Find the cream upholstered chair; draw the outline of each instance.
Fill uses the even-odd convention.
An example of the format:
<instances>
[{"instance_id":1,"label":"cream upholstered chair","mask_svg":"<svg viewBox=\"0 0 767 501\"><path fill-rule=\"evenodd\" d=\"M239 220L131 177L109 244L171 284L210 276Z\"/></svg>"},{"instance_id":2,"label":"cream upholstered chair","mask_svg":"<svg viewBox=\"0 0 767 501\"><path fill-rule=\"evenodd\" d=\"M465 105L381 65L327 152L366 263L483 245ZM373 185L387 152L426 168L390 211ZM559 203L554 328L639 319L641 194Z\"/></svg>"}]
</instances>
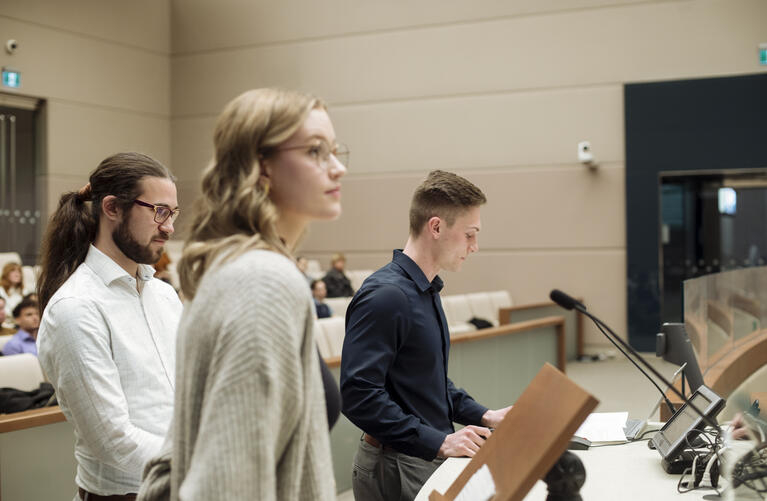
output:
<instances>
[{"instance_id":1,"label":"cream upholstered chair","mask_svg":"<svg viewBox=\"0 0 767 501\"><path fill-rule=\"evenodd\" d=\"M512 307L512 300L510 294L504 290L499 291L495 291L489 292L489 294L497 315L498 310L502 308Z\"/></svg>"},{"instance_id":2,"label":"cream upholstered chair","mask_svg":"<svg viewBox=\"0 0 767 501\"><path fill-rule=\"evenodd\" d=\"M345 331L345 319L342 317L330 317L318 320L324 336L327 349L328 357L334 357L341 356Z\"/></svg>"},{"instance_id":3,"label":"cream upholstered chair","mask_svg":"<svg viewBox=\"0 0 767 501\"><path fill-rule=\"evenodd\" d=\"M0 357L0 387L6 387L15 388L24 391L30 391L36 389L45 379L36 355L26 353Z\"/></svg>"},{"instance_id":4,"label":"cream upholstered chair","mask_svg":"<svg viewBox=\"0 0 767 501\"><path fill-rule=\"evenodd\" d=\"M494 305L489 293L488 292L469 293L467 296L468 302L474 317L490 321L495 326L499 326L498 310Z\"/></svg>"},{"instance_id":5,"label":"cream upholstered chair","mask_svg":"<svg viewBox=\"0 0 767 501\"><path fill-rule=\"evenodd\" d=\"M324 302L330 307L333 317L338 317L345 318L346 311L351 301L352 297L341 297L337 298L326 298Z\"/></svg>"},{"instance_id":6,"label":"cream upholstered chair","mask_svg":"<svg viewBox=\"0 0 767 501\"><path fill-rule=\"evenodd\" d=\"M39 266L22 266L22 274L24 285L25 294L26 294L36 291L36 284L37 276L39 272Z\"/></svg>"},{"instance_id":7,"label":"cream upholstered chair","mask_svg":"<svg viewBox=\"0 0 767 501\"><path fill-rule=\"evenodd\" d=\"M320 323L321 318L315 322L315 340L319 349L320 354L323 358L327 358L332 357L332 350L330 345L324 328L322 323Z\"/></svg>"},{"instance_id":8,"label":"cream upholstered chair","mask_svg":"<svg viewBox=\"0 0 767 501\"><path fill-rule=\"evenodd\" d=\"M356 292L362 285L365 279L372 274L375 270L350 270L345 272L351 283L352 288Z\"/></svg>"},{"instance_id":9,"label":"cream upholstered chair","mask_svg":"<svg viewBox=\"0 0 767 501\"><path fill-rule=\"evenodd\" d=\"M310 277L315 280L320 279L326 274L322 269L321 265L319 261L310 259L311 260L307 260L307 269L306 274Z\"/></svg>"},{"instance_id":10,"label":"cream upholstered chair","mask_svg":"<svg viewBox=\"0 0 767 501\"><path fill-rule=\"evenodd\" d=\"M442 297L442 304L448 324L448 328L451 336L462 333L469 332L476 330L474 326L467 321L473 317L469 303L466 295L452 295Z\"/></svg>"}]
</instances>

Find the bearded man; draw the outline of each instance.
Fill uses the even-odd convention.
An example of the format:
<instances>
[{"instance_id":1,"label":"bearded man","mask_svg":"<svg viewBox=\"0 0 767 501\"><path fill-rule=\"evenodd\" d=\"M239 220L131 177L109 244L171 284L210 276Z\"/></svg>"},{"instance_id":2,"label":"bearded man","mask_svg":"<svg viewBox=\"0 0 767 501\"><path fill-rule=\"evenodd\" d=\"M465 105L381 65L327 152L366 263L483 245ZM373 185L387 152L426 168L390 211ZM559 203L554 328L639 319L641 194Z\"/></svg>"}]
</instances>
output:
<instances>
[{"instance_id":1,"label":"bearded man","mask_svg":"<svg viewBox=\"0 0 767 501\"><path fill-rule=\"evenodd\" d=\"M158 262L179 213L175 181L169 170L152 158L138 153L120 153L103 160L80 191L65 193L47 227L42 250L42 266L38 287L42 318L37 339L40 364L54 386L61 409L75 430L76 482L78 489L75 500L135 500L145 463L159 452L172 416L174 392L175 337L182 306L173 288L155 277L151 264Z\"/></svg>"}]
</instances>

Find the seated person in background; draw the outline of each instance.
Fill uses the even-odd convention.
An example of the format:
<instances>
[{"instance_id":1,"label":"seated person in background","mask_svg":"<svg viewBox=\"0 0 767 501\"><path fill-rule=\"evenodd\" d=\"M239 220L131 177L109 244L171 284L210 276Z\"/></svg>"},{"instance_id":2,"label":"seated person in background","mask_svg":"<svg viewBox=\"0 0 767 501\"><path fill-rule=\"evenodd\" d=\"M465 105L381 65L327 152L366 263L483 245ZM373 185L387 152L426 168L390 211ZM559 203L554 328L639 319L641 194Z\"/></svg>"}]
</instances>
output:
<instances>
[{"instance_id":1,"label":"seated person in background","mask_svg":"<svg viewBox=\"0 0 767 501\"><path fill-rule=\"evenodd\" d=\"M345 257L342 253L338 253L332 256L331 264L331 268L322 279L325 283L327 290L327 297L331 298L338 297L350 297L354 295L354 291L352 287L349 278L344 274L345 261Z\"/></svg>"},{"instance_id":2,"label":"seated person in background","mask_svg":"<svg viewBox=\"0 0 767 501\"><path fill-rule=\"evenodd\" d=\"M24 288L23 281L22 269L20 264L13 262L9 262L4 265L0 277L0 296L6 300L5 309L7 317L11 315L16 305L20 303L23 297L23 292Z\"/></svg>"},{"instance_id":3,"label":"seated person in background","mask_svg":"<svg viewBox=\"0 0 767 501\"><path fill-rule=\"evenodd\" d=\"M311 284L312 295L314 299L314 302L317 314L317 318L326 318L332 316L332 312L329 306L323 302L327 295L326 284L321 280L314 280Z\"/></svg>"},{"instance_id":4,"label":"seated person in background","mask_svg":"<svg viewBox=\"0 0 767 501\"><path fill-rule=\"evenodd\" d=\"M4 297L0 297L0 336L5 336L14 334L17 330L12 323L8 324L6 323L7 319L6 310L5 312L6 301Z\"/></svg>"},{"instance_id":5,"label":"seated person in background","mask_svg":"<svg viewBox=\"0 0 767 501\"><path fill-rule=\"evenodd\" d=\"M13 313L15 321L19 328L15 335L3 346L2 353L5 356L26 353L30 353L37 356L36 340L40 321L39 307L37 302L27 297L15 306Z\"/></svg>"},{"instance_id":6,"label":"seated person in background","mask_svg":"<svg viewBox=\"0 0 767 501\"><path fill-rule=\"evenodd\" d=\"M311 287L313 280L307 273L309 262L305 257L298 257L296 260L296 265L303 275Z\"/></svg>"}]
</instances>

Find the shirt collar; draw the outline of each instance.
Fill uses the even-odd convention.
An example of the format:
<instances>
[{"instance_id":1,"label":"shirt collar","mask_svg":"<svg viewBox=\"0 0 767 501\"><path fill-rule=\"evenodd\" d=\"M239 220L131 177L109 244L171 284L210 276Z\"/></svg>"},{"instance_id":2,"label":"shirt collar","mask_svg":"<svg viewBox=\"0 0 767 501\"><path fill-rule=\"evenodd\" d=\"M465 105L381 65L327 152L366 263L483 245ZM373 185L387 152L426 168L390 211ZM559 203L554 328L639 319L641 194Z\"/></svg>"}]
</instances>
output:
<instances>
[{"instance_id":1,"label":"shirt collar","mask_svg":"<svg viewBox=\"0 0 767 501\"><path fill-rule=\"evenodd\" d=\"M107 286L117 279L126 277L132 278L125 270L109 257L91 244L88 253L86 257L85 262ZM138 278L143 281L150 281L154 275L155 270L152 266L144 264L138 264Z\"/></svg>"},{"instance_id":2,"label":"shirt collar","mask_svg":"<svg viewBox=\"0 0 767 501\"><path fill-rule=\"evenodd\" d=\"M430 284L422 269L408 256L400 249L395 249L393 252L393 261L401 267L410 278L414 281L421 292L426 292L429 288L433 288L438 294L442 289L444 284L441 278L437 274Z\"/></svg>"},{"instance_id":3,"label":"shirt collar","mask_svg":"<svg viewBox=\"0 0 767 501\"><path fill-rule=\"evenodd\" d=\"M16 336L23 341L36 341L32 337L30 333L22 329L19 329L16 334Z\"/></svg>"}]
</instances>

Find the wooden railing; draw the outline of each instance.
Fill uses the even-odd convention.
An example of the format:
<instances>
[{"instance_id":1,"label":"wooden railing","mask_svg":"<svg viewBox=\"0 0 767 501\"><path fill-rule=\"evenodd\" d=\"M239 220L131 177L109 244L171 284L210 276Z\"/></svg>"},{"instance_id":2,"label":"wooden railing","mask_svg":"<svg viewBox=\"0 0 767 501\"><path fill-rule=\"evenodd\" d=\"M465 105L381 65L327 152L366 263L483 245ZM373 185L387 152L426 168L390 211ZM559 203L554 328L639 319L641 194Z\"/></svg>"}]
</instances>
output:
<instances>
[{"instance_id":1,"label":"wooden railing","mask_svg":"<svg viewBox=\"0 0 767 501\"><path fill-rule=\"evenodd\" d=\"M492 327L455 335L450 338L451 345L480 340L500 336L517 334L527 332L534 329L552 326L556 328L557 344L557 367L564 372L566 367L565 338L565 317L551 316L539 319L502 325L496 327ZM324 358L325 362L330 368L340 367L341 362L341 356Z\"/></svg>"}]
</instances>

